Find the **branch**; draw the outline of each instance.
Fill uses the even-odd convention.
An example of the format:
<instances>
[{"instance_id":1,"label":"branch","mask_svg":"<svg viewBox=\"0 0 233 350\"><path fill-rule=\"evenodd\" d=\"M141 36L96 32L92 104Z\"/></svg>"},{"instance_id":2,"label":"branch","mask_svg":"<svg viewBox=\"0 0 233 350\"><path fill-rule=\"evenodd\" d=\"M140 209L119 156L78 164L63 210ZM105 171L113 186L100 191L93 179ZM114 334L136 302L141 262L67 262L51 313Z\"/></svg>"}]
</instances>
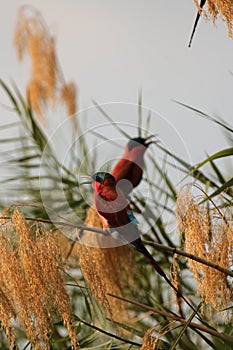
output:
<instances>
[{"instance_id":1,"label":"branch","mask_svg":"<svg viewBox=\"0 0 233 350\"><path fill-rule=\"evenodd\" d=\"M187 257L188 258L213 268L223 273L232 277L233 277L233 271L231 271L216 264L206 260L185 252L175 247L171 247L157 243L149 241L144 240L143 243L156 248L163 251L167 251L173 253L171 254L176 254ZM83 225L78 225L61 221L52 221L47 219L33 218L29 217L25 217L25 220L52 224L65 227L69 227L76 228L82 231L88 231L98 233L105 235L109 235L110 234L106 231L96 228L90 227ZM5 217L0 217L0 220L12 220L12 216L3 216Z\"/></svg>"},{"instance_id":2,"label":"branch","mask_svg":"<svg viewBox=\"0 0 233 350\"><path fill-rule=\"evenodd\" d=\"M144 240L143 243L156 248L163 251L166 251L183 256L184 256L192 260L194 260L198 262L213 268L225 274L233 277L233 271L231 271L216 264L199 257L196 256L183 251L177 248L170 247L168 246L153 242Z\"/></svg>"},{"instance_id":3,"label":"branch","mask_svg":"<svg viewBox=\"0 0 233 350\"><path fill-rule=\"evenodd\" d=\"M114 298L127 302L131 304L154 312L166 317L170 318L183 324L187 324L187 320L184 319L171 313L168 313L164 311L146 305L132 300L109 293L106 294ZM218 337L224 340L227 340L233 343L233 337L228 335L229 334L220 333L212 328L209 328L197 323L191 321L190 326L191 328L198 329L202 331Z\"/></svg>"},{"instance_id":4,"label":"branch","mask_svg":"<svg viewBox=\"0 0 233 350\"><path fill-rule=\"evenodd\" d=\"M102 234L105 235L109 235L109 233L107 231L96 228L90 227L83 225L78 225L61 221L52 221L47 219L37 218L27 217L23 217L28 221L34 221L38 222L51 224L66 227L70 227L79 229L81 231L89 231ZM3 216L5 217L0 217L0 220L12 220L12 217L10 216Z\"/></svg>"}]
</instances>

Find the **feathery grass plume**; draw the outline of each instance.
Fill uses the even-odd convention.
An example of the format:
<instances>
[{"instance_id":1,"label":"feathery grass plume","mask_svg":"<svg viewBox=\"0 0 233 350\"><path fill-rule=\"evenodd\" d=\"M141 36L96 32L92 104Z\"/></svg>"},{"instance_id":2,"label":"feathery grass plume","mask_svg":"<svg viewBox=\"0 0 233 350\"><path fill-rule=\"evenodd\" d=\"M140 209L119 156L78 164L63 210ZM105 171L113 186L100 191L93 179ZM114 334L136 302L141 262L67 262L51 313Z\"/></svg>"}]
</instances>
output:
<instances>
[{"instance_id":1,"label":"feathery grass plume","mask_svg":"<svg viewBox=\"0 0 233 350\"><path fill-rule=\"evenodd\" d=\"M206 0L206 4L207 10L205 10L201 9L200 5L198 0L194 0L199 12L203 14L207 19L210 18L213 22L215 24L217 16L220 15L224 21L226 21L228 29L228 33L229 37L233 38L233 11L232 0Z\"/></svg>"},{"instance_id":2,"label":"feathery grass plume","mask_svg":"<svg viewBox=\"0 0 233 350\"><path fill-rule=\"evenodd\" d=\"M75 83L72 81L68 83L64 83L61 89L61 100L66 104L67 108L68 115L71 116L75 114L77 109L76 106L76 91L77 89Z\"/></svg>"},{"instance_id":3,"label":"feathery grass plume","mask_svg":"<svg viewBox=\"0 0 233 350\"><path fill-rule=\"evenodd\" d=\"M120 296L123 296L124 290L128 283L135 285L134 279L133 278L136 272L136 268L135 255L131 248L127 245L111 248L98 248L98 240L102 238L103 239L109 240L109 237L99 237L98 234L84 231L84 235L91 235L91 239L94 246L89 246L81 243L76 245L76 250L79 257L80 266L87 285L91 292L103 306L107 314L114 317L114 320L121 322L128 320L128 314L124 303L116 298L113 298L107 295L109 293ZM95 208L91 207L88 211L85 222L87 226L92 227L103 228L97 212Z\"/></svg>"},{"instance_id":4,"label":"feathery grass plume","mask_svg":"<svg viewBox=\"0 0 233 350\"><path fill-rule=\"evenodd\" d=\"M180 290L180 281L179 277L180 273L181 272L177 254L174 254L173 256L173 260L170 269L170 273L171 281L175 287L179 290ZM183 316L182 305L182 299L177 296L177 294L175 294L176 298L176 302L179 313L179 314Z\"/></svg>"},{"instance_id":5,"label":"feathery grass plume","mask_svg":"<svg viewBox=\"0 0 233 350\"><path fill-rule=\"evenodd\" d=\"M5 293L5 288L3 284L0 290L0 314L1 326L0 330L4 329L7 338L9 342L11 348L14 348L15 344L15 334L14 329L12 325L12 320L16 318L16 314L14 309L11 304L10 301Z\"/></svg>"},{"instance_id":6,"label":"feathery grass plume","mask_svg":"<svg viewBox=\"0 0 233 350\"><path fill-rule=\"evenodd\" d=\"M57 243L53 235L42 226L36 226L30 227L27 223L22 213L16 208L13 213L11 221L2 223L0 233L0 271L1 297L0 308L1 316L5 311L5 315L1 319L12 349L14 334L12 330L14 322L19 323L24 330L27 336L35 350L42 350L50 349L50 339L53 329L53 316L57 315L62 318L63 322L69 333L73 350L79 349L75 331L72 323L71 312L71 308L68 295L65 288L65 283L60 264L60 255ZM6 209L3 215L6 216Z\"/></svg>"},{"instance_id":7,"label":"feathery grass plume","mask_svg":"<svg viewBox=\"0 0 233 350\"><path fill-rule=\"evenodd\" d=\"M63 234L60 230L58 230L54 232L54 234L57 240L61 254L61 257L63 265L66 265L67 270L68 269L72 266L73 267L78 265L78 254L76 248L77 243L72 240L68 237Z\"/></svg>"},{"instance_id":8,"label":"feathery grass plume","mask_svg":"<svg viewBox=\"0 0 233 350\"><path fill-rule=\"evenodd\" d=\"M178 289L179 289L179 278L180 268L179 263L177 259L178 258L177 254L174 254L173 257L173 261L171 265L170 272L171 280L174 286Z\"/></svg>"},{"instance_id":9,"label":"feathery grass plume","mask_svg":"<svg viewBox=\"0 0 233 350\"><path fill-rule=\"evenodd\" d=\"M233 263L233 242L232 237L233 235L232 222L230 218L227 223L225 217L219 215L217 208L209 209L203 205L198 205L195 201L191 193L190 188L186 187L178 193L177 200L177 208L176 212L178 221L178 227L180 234L184 234L185 247L187 252L228 269ZM202 297L205 303L218 311L223 308L227 307L232 300L233 292L233 282L226 275L207 266L193 260L189 260L190 268L198 285L198 292ZM230 317L230 308L228 315Z\"/></svg>"},{"instance_id":10,"label":"feathery grass plume","mask_svg":"<svg viewBox=\"0 0 233 350\"><path fill-rule=\"evenodd\" d=\"M163 349L163 347L162 343L160 339L152 335L152 334L155 330L155 327L150 327L146 332L143 338L143 342L141 347L140 350L156 350Z\"/></svg>"},{"instance_id":11,"label":"feathery grass plume","mask_svg":"<svg viewBox=\"0 0 233 350\"><path fill-rule=\"evenodd\" d=\"M26 53L28 54L31 60L31 73L27 88L29 101L32 108L38 115L42 123L45 125L44 110L49 104L54 107L60 101L64 102L67 107L68 114L72 115L76 113L76 88L74 82L66 83L64 79L63 74L59 65L56 53L54 36L50 35L49 30L40 12L29 6L22 6L18 13L17 25L15 31L14 44L16 48L19 60L22 60Z\"/></svg>"}]
</instances>

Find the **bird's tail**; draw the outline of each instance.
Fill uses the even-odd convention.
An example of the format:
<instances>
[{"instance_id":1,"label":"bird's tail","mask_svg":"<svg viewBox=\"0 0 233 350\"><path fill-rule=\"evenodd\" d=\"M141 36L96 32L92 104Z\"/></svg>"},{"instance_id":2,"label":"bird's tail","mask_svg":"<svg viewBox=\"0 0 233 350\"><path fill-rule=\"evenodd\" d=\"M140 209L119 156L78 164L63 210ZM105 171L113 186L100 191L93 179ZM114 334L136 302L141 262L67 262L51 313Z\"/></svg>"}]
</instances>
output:
<instances>
[{"instance_id":1,"label":"bird's tail","mask_svg":"<svg viewBox=\"0 0 233 350\"><path fill-rule=\"evenodd\" d=\"M197 315L200 320L202 318L199 314L194 308L191 304L183 295L173 284L162 269L154 259L151 255L150 253L143 244L141 240L142 239L138 239L131 243L136 249L137 250L144 255L144 257L154 268L165 280L171 287L176 293L178 297L182 298L186 303Z\"/></svg>"}]
</instances>

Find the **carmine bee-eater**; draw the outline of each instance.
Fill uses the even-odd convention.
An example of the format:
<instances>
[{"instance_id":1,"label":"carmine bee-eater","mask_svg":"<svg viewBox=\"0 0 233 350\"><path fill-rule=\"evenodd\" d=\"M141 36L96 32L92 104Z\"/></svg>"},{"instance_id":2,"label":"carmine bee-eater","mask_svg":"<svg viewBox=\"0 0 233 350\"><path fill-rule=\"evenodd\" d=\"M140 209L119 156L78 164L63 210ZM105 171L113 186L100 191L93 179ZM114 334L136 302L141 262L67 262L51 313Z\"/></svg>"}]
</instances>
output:
<instances>
[{"instance_id":1,"label":"carmine bee-eater","mask_svg":"<svg viewBox=\"0 0 233 350\"><path fill-rule=\"evenodd\" d=\"M138 137L130 139L125 148L124 152L122 156L113 169L111 173L114 177L120 188L126 197L128 196L134 187L135 188L139 184L142 178L144 165L144 155L147 148L150 144L156 141L149 141L155 135L151 135L146 138Z\"/></svg>"},{"instance_id":2,"label":"carmine bee-eater","mask_svg":"<svg viewBox=\"0 0 233 350\"><path fill-rule=\"evenodd\" d=\"M136 250L143 254L144 257L166 281L173 289L179 297L180 297L197 313L195 309L171 282L165 273L151 255L142 242L140 235L141 234L133 217L133 215L130 209L129 202L118 187L115 178L111 174L104 172L98 172L92 176L92 185L94 189L94 200L96 208L100 216L105 218L109 227L117 231L122 240L134 246ZM89 181L84 183L90 183Z\"/></svg>"}]
</instances>

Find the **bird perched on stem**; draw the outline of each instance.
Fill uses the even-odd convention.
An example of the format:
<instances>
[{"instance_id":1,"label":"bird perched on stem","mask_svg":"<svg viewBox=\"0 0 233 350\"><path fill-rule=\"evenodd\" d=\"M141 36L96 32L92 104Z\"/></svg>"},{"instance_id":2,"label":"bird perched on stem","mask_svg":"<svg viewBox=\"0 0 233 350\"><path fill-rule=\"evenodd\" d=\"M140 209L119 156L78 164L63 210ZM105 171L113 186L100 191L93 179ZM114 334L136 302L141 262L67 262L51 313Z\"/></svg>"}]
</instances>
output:
<instances>
[{"instance_id":1,"label":"bird perched on stem","mask_svg":"<svg viewBox=\"0 0 233 350\"><path fill-rule=\"evenodd\" d=\"M94 202L99 215L105 219L110 227L118 232L122 240L132 245L138 251L143 254L144 257L165 280L173 289L179 297L180 297L197 313L195 309L172 283L164 272L143 244L140 236L140 232L135 221L132 213L130 209L129 202L122 192L120 188L118 188L115 178L110 173L102 172L95 173L92 178L92 182L84 182L87 183L92 183L94 190Z\"/></svg>"},{"instance_id":2,"label":"bird perched on stem","mask_svg":"<svg viewBox=\"0 0 233 350\"><path fill-rule=\"evenodd\" d=\"M151 140L155 135L151 135L145 138L137 137L130 139L125 148L124 152L122 156L113 169L111 173L114 177L119 187L126 197L128 196L133 189L139 184L142 178L144 165L144 155L149 145L156 142Z\"/></svg>"}]
</instances>

